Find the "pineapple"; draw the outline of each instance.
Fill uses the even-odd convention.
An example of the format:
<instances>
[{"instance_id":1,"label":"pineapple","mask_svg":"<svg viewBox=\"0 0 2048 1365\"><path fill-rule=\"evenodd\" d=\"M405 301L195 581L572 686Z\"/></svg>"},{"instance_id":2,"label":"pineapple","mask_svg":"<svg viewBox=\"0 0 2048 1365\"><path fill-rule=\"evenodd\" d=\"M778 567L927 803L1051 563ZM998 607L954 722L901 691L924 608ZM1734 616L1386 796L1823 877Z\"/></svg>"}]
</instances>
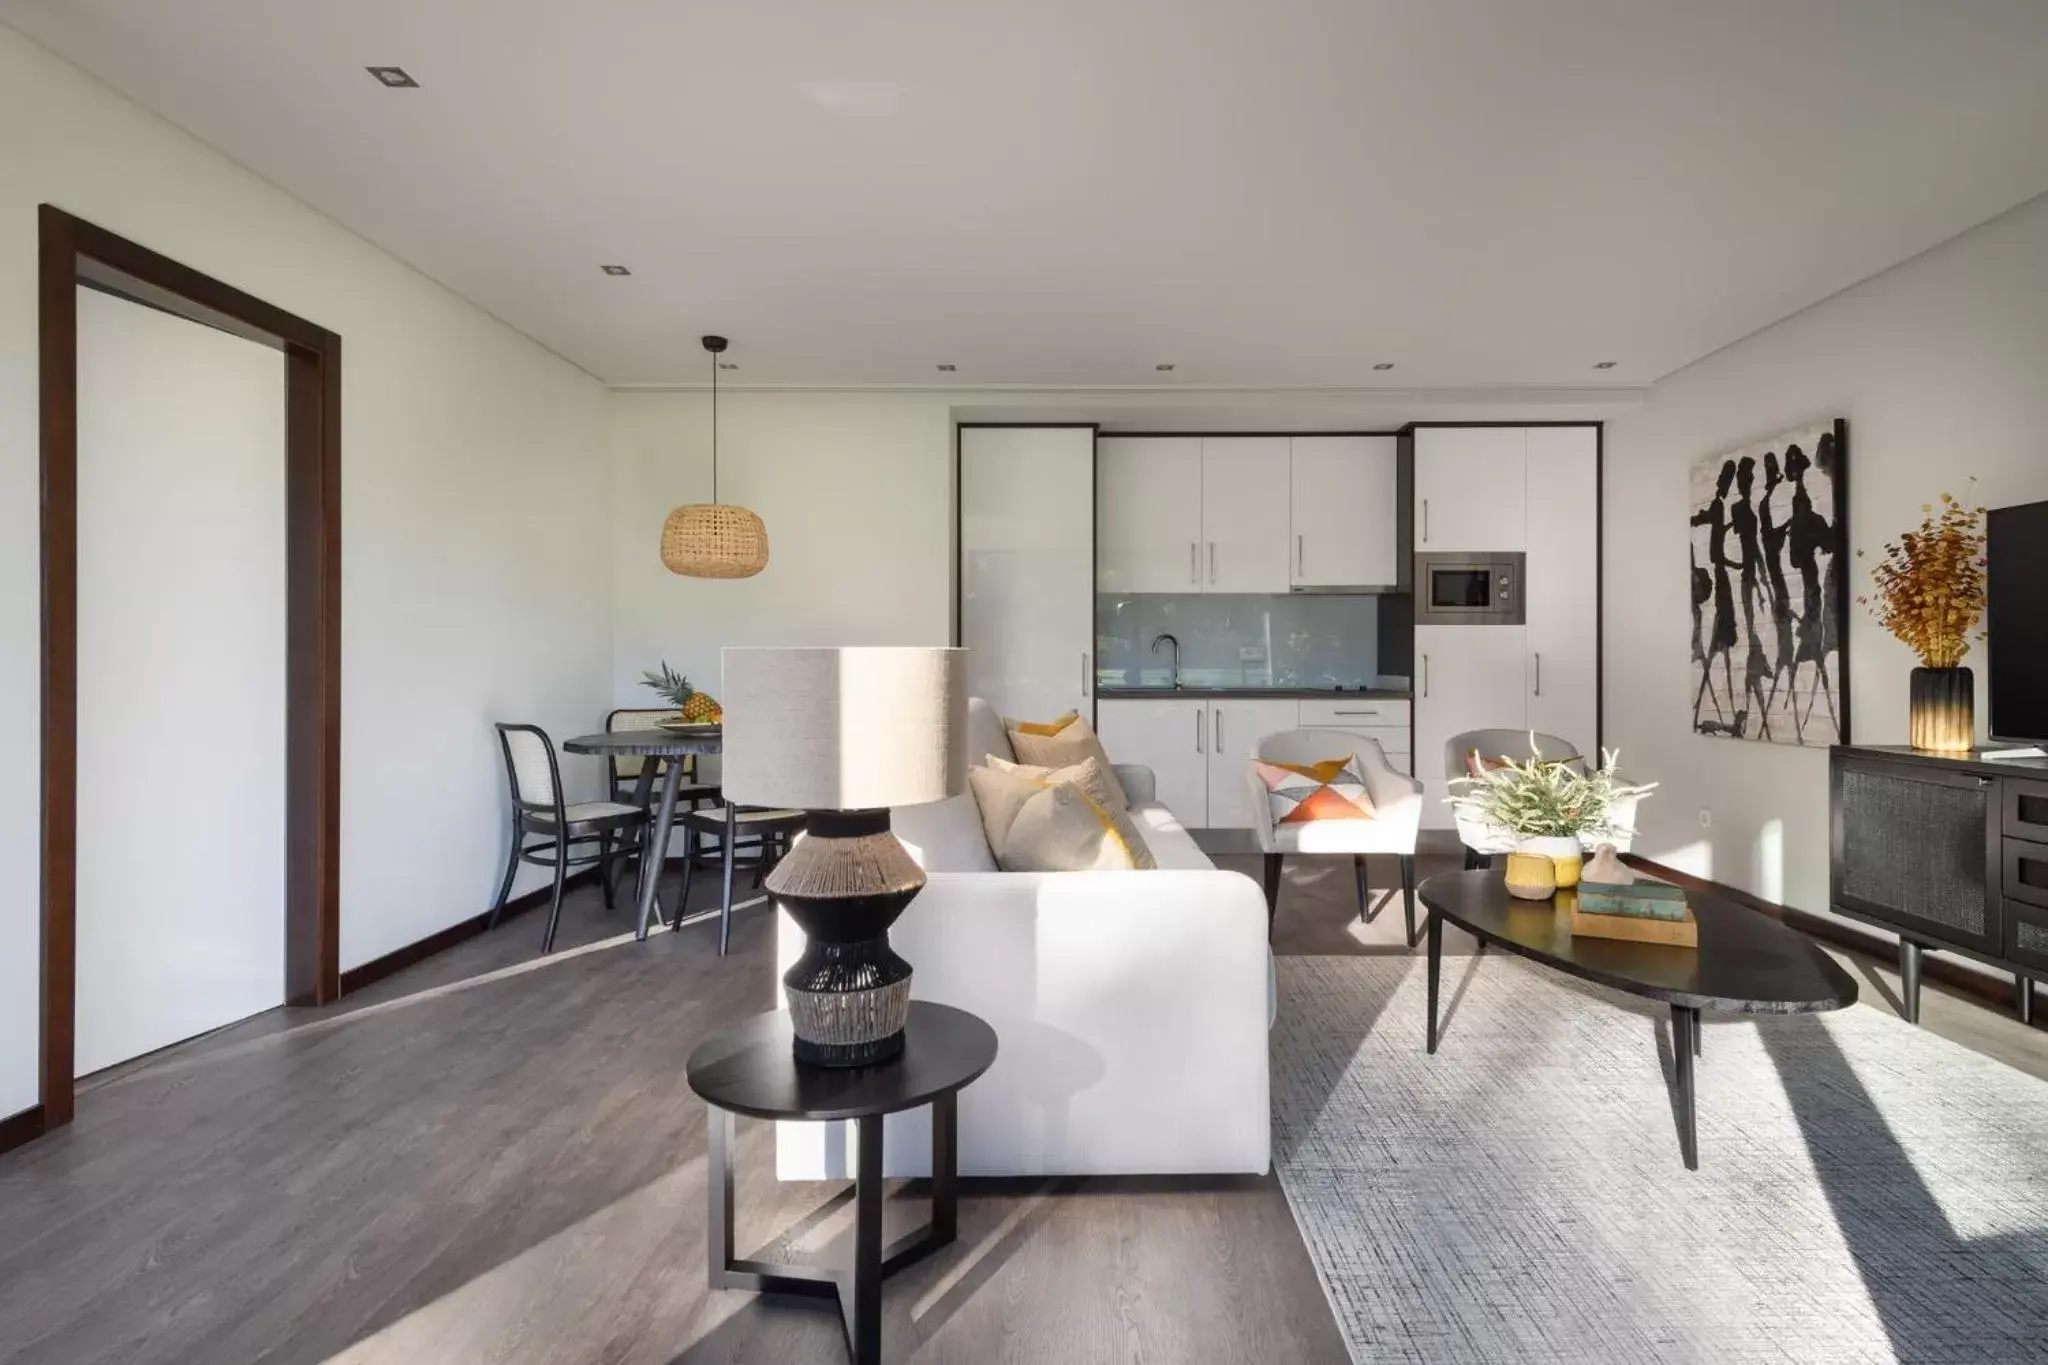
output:
<instances>
[{"instance_id":1,"label":"pineapple","mask_svg":"<svg viewBox=\"0 0 2048 1365\"><path fill-rule=\"evenodd\" d=\"M688 723L717 724L722 722L722 708L710 695L692 687L688 679L677 673L663 660L659 672L649 671L643 673L644 684L678 709L682 720Z\"/></svg>"}]
</instances>

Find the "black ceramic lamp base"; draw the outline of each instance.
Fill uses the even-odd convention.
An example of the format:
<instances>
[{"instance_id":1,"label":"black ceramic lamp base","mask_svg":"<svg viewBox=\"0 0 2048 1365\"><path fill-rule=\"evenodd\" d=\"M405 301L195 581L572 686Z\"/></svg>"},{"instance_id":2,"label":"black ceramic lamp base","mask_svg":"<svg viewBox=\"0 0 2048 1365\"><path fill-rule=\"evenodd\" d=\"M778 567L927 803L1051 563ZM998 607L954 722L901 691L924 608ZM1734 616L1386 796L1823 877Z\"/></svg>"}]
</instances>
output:
<instances>
[{"instance_id":1,"label":"black ceramic lamp base","mask_svg":"<svg viewBox=\"0 0 2048 1365\"><path fill-rule=\"evenodd\" d=\"M912 966L890 948L886 932L925 883L925 875L890 830L887 810L808 813L807 833L769 875L765 888L808 936L804 952L783 976L794 1033L793 1054L800 1062L827 1067L861 1067L889 1060L902 1053L912 977Z\"/></svg>"}]
</instances>

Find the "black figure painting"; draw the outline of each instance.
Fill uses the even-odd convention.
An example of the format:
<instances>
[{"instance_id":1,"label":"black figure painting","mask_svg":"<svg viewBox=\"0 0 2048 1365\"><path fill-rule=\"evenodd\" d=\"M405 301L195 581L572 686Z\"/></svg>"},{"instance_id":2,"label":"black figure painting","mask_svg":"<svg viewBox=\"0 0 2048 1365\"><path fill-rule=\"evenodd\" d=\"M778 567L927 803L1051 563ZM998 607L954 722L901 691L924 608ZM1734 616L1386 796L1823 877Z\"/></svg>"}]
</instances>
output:
<instances>
[{"instance_id":1,"label":"black figure painting","mask_svg":"<svg viewBox=\"0 0 2048 1365\"><path fill-rule=\"evenodd\" d=\"M1846 659L1846 424L1835 420L1695 461L1690 480L1690 578L1693 729L1700 734L1817 747L1848 742Z\"/></svg>"}]
</instances>

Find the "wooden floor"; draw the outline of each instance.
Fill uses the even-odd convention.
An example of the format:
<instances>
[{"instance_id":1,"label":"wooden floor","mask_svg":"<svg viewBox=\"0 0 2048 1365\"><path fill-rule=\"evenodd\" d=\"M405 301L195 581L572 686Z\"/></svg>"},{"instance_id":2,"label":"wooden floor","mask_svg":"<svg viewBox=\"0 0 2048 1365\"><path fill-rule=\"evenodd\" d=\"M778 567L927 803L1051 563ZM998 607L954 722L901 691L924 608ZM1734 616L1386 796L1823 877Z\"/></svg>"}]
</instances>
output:
<instances>
[{"instance_id":1,"label":"wooden floor","mask_svg":"<svg viewBox=\"0 0 2048 1365\"><path fill-rule=\"evenodd\" d=\"M529 914L324 1011L279 1011L98 1077L82 1091L75 1125L0 1159L0 1361L92 1362L832 1362L842 1358L836 1316L827 1305L706 1290L703 1114L681 1083L681 1062L698 1039L725 1021L772 1004L771 923L764 907L741 913L730 960L715 957L715 923L700 923L636 946L585 892L567 910L560 950L539 960L540 919ZM1276 1182L1264 1179L965 1182L958 1243L888 1283L885 1337L891 1358L930 1362L1339 1362L1348 1358ZM844 1186L776 1182L767 1127L741 1121L740 1238L779 1251L833 1249L851 1226ZM1336 860L1291 866L1275 941L1285 953L1403 953L1399 904L1388 902L1369 926L1357 921L1348 865ZM1930 987L1925 1025L2038 1074L2048 1074L2043 1035ZM924 1216L914 1183L891 1198L891 1235ZM1876 1004L1896 978L1857 962Z\"/></svg>"}]
</instances>

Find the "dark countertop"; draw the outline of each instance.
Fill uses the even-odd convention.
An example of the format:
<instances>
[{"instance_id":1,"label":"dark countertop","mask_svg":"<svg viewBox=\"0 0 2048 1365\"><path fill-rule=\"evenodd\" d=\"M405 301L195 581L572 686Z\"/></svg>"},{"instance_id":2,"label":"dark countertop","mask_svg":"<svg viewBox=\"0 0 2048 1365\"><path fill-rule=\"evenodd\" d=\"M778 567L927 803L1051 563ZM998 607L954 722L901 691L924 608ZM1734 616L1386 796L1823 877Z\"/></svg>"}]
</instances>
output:
<instances>
[{"instance_id":1,"label":"dark countertop","mask_svg":"<svg viewBox=\"0 0 2048 1365\"><path fill-rule=\"evenodd\" d=\"M1125 700L1198 698L1356 700L1379 699L1412 699L1412 691L1408 689L1377 688L1355 689L1264 687L1209 687L1187 686L1178 689L1150 687L1114 687L1104 685L1096 689L1097 700Z\"/></svg>"}]
</instances>

